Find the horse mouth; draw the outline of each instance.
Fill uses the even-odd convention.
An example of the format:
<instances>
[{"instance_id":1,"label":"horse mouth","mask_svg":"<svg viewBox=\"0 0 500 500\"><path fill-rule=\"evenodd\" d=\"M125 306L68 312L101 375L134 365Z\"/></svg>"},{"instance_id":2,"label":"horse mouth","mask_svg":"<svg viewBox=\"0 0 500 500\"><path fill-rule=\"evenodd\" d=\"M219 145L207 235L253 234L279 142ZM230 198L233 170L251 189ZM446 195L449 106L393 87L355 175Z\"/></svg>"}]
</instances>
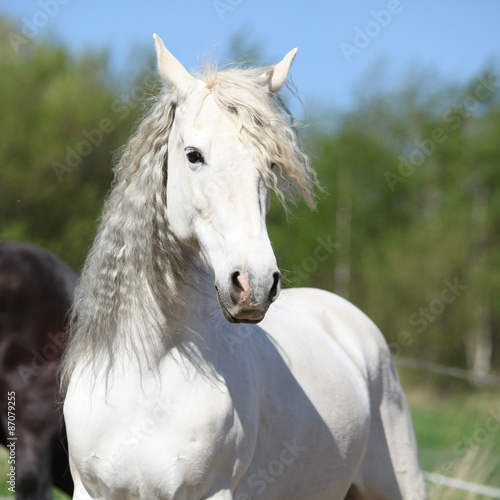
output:
<instances>
[{"instance_id":1,"label":"horse mouth","mask_svg":"<svg viewBox=\"0 0 500 500\"><path fill-rule=\"evenodd\" d=\"M221 309L226 320L233 324L244 323L256 324L260 322L264 319L265 313L260 315L260 312L253 308L251 309L246 308L244 309L236 315L231 313L230 310L232 310L236 307L232 304L228 304L223 294L222 295L216 285L216 293L218 302Z\"/></svg>"}]
</instances>

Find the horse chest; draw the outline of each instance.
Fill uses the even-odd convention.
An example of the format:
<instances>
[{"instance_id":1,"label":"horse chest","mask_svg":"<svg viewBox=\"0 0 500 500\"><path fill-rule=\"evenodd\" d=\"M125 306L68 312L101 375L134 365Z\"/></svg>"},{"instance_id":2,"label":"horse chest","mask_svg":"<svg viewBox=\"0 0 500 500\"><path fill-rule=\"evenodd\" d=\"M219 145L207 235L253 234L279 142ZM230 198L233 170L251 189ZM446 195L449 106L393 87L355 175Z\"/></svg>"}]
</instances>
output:
<instances>
[{"instance_id":1,"label":"horse chest","mask_svg":"<svg viewBox=\"0 0 500 500\"><path fill-rule=\"evenodd\" d=\"M98 498L179 498L178 494L204 495L217 474L229 464L235 464L235 454L243 456L247 453L242 444L249 429L234 410L233 402L224 383L200 377L186 378L177 372L164 379L135 379L129 375L113 383L107 390L95 388L88 390L81 382L70 387L65 407L73 461L86 488L94 492ZM230 467L223 471L231 476L235 471Z\"/></svg>"}]
</instances>

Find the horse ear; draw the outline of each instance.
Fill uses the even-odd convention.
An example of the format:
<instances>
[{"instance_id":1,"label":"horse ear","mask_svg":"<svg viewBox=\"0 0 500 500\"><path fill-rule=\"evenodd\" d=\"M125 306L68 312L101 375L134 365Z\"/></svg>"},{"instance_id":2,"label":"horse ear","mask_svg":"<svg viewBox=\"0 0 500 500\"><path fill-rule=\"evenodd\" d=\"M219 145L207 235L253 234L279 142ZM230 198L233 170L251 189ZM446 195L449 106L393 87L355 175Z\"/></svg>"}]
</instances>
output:
<instances>
[{"instance_id":1,"label":"horse ear","mask_svg":"<svg viewBox=\"0 0 500 500\"><path fill-rule=\"evenodd\" d=\"M269 89L270 93L274 94L278 92L283 86L287 79L289 71L298 50L299 49L295 48L288 53L281 62L271 67L270 71L263 75L262 76L263 80L269 85Z\"/></svg>"},{"instance_id":2,"label":"horse ear","mask_svg":"<svg viewBox=\"0 0 500 500\"><path fill-rule=\"evenodd\" d=\"M155 33L153 37L155 41L155 46L157 54L158 65L159 73L164 81L170 89L179 95L184 96L188 94L190 88L196 80L184 67L166 48L160 37Z\"/></svg>"}]
</instances>

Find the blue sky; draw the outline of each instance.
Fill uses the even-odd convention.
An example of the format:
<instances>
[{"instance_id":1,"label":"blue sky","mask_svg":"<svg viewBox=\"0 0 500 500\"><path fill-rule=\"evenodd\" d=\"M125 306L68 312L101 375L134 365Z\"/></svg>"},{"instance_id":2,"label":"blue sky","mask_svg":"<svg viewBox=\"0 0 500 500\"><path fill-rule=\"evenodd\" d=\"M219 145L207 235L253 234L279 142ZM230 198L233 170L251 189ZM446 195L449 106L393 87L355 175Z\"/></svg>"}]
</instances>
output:
<instances>
[{"instance_id":1,"label":"blue sky","mask_svg":"<svg viewBox=\"0 0 500 500\"><path fill-rule=\"evenodd\" d=\"M476 74L490 61L500 62L500 2L496 0L312 0L140 0L37 0L31 1L5 0L0 2L0 12L20 21L19 34L30 32L30 37L41 38L49 33L77 53L87 48L110 50L113 66L124 73L132 62L140 67L145 53L154 50L152 33L157 32L174 55L188 68L196 67L206 54L223 59L227 54L230 40L241 31L247 34L249 43L260 43L267 60L276 62L294 47L300 48L291 73L306 105L323 103L328 107L346 108L354 102L361 83L370 87L376 67L383 67L386 86L399 82L418 68L435 69L443 79L464 82Z\"/></svg>"}]
</instances>

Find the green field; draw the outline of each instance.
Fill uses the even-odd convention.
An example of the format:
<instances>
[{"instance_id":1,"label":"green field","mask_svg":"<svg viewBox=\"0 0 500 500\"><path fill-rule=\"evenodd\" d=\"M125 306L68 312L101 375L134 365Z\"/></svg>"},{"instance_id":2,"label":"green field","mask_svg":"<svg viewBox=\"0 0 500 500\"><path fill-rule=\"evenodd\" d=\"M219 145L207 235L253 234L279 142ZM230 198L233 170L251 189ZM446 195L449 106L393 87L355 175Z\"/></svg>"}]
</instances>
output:
<instances>
[{"instance_id":1,"label":"green field","mask_svg":"<svg viewBox=\"0 0 500 500\"><path fill-rule=\"evenodd\" d=\"M414 375L407 369L400 369L403 380L411 376L413 380L404 383L412 412L419 445L421 465L425 471L436 472L444 475L500 488L500 390L482 388L474 390L462 386L458 387L449 386L445 389L436 390L435 385L423 387L415 383ZM486 500L492 497L462 492L449 488L431 486L431 499L436 500ZM1 449L1 461L0 474L2 478L6 478L6 451ZM8 492L6 481L0 483L0 496L13 496ZM56 492L55 499L67 499L66 495Z\"/></svg>"},{"instance_id":2,"label":"green field","mask_svg":"<svg viewBox=\"0 0 500 500\"><path fill-rule=\"evenodd\" d=\"M471 482L500 488L500 390L488 388L472 389L463 387L453 390L453 384L445 389L416 388L413 382L411 388L407 388L407 394L412 413L419 446L420 460L423 470ZM436 500L485 500L492 497L469 493L465 494L455 489L431 486L431 499Z\"/></svg>"}]
</instances>

